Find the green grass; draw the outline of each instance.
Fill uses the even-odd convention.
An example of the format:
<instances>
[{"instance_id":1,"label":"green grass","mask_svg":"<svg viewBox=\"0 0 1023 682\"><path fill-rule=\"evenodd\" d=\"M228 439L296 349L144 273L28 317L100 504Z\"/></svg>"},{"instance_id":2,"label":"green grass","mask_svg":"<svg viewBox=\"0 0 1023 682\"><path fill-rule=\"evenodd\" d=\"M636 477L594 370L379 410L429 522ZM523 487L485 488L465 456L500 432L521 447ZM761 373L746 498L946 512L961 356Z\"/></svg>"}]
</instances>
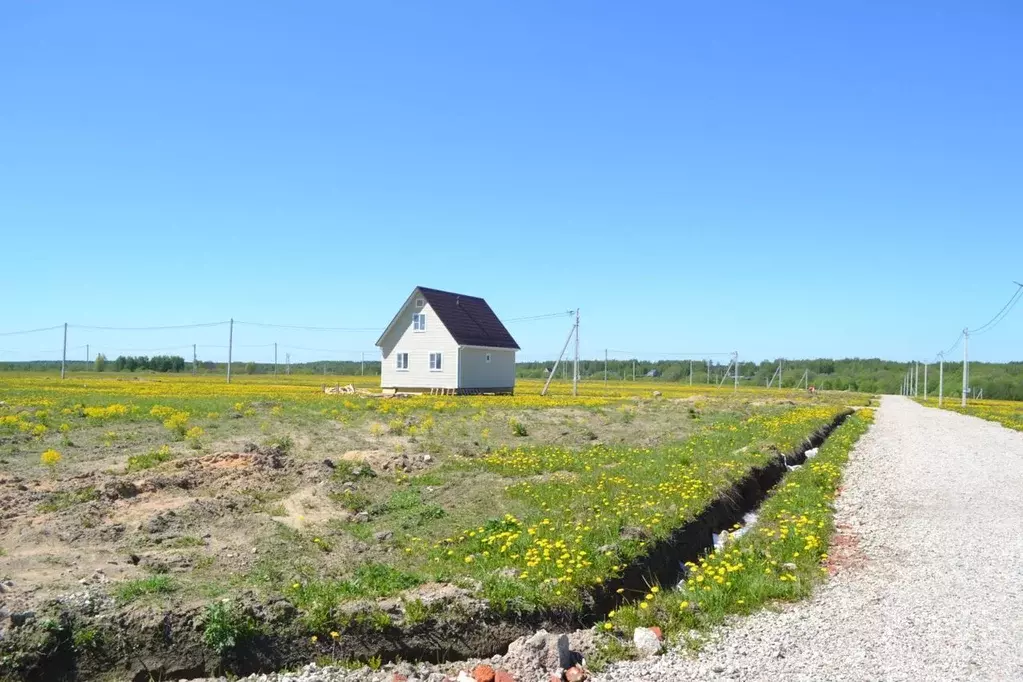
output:
<instances>
[{"instance_id":1,"label":"green grass","mask_svg":"<svg viewBox=\"0 0 1023 682\"><path fill-rule=\"evenodd\" d=\"M467 576L482 584L481 594L497 609L518 611L550 606L582 608L586 591L620 574L624 567L644 554L648 546L694 518L712 500L752 468L767 462L776 450L791 451L812 432L832 420L843 408L825 406L796 409L716 422L679 444L653 448L593 446L583 451L553 447L500 448L475 462L477 472L468 489L456 491L462 500L477 486L487 507L484 516L460 528L442 518L402 537L409 565L443 582ZM410 506L415 498L409 493L387 506ZM500 478L501 485L486 484L478 469Z\"/></svg>"},{"instance_id":2,"label":"green grass","mask_svg":"<svg viewBox=\"0 0 1023 682\"><path fill-rule=\"evenodd\" d=\"M263 447L269 449L275 449L284 454L291 454L294 448L294 441L289 435L277 435L267 438L263 443Z\"/></svg>"},{"instance_id":3,"label":"green grass","mask_svg":"<svg viewBox=\"0 0 1023 682\"><path fill-rule=\"evenodd\" d=\"M670 640L684 642L692 630L700 631L719 624L729 615L747 614L777 600L793 600L806 596L827 572L823 565L834 528L832 503L850 450L870 425L872 417L869 411L860 410L839 427L820 448L818 456L787 475L761 507L756 527L721 550L707 555L695 564L690 564L685 586L675 590L651 586L643 594L627 595L634 601L613 613L597 630L606 633L604 658L619 657L628 650L633 630L638 626L659 626Z\"/></svg>"},{"instance_id":4,"label":"green grass","mask_svg":"<svg viewBox=\"0 0 1023 682\"><path fill-rule=\"evenodd\" d=\"M115 599L122 604L127 604L145 596L160 594L168 594L174 592L177 588L176 584L168 575L157 575L146 578L126 581L115 585L113 592Z\"/></svg>"},{"instance_id":5,"label":"green grass","mask_svg":"<svg viewBox=\"0 0 1023 682\"><path fill-rule=\"evenodd\" d=\"M358 598L375 598L393 595L423 583L423 578L380 563L369 563L358 566L350 578L341 580L314 580L293 583L287 594L294 604L305 612L307 626L313 631L324 632L334 627L341 627L346 624L336 608L339 603ZM381 621L376 624L381 627L387 626Z\"/></svg>"},{"instance_id":6,"label":"green grass","mask_svg":"<svg viewBox=\"0 0 1023 682\"><path fill-rule=\"evenodd\" d=\"M53 493L49 495L46 500L38 505L38 510L45 513L54 512L69 508L76 505L85 503L99 499L100 495L99 491L94 487L86 487L74 491Z\"/></svg>"},{"instance_id":7,"label":"green grass","mask_svg":"<svg viewBox=\"0 0 1023 682\"><path fill-rule=\"evenodd\" d=\"M131 473L152 468L164 462L171 460L173 456L168 446L164 446L159 449L142 454L129 457L126 466L126 473Z\"/></svg>"},{"instance_id":8,"label":"green grass","mask_svg":"<svg viewBox=\"0 0 1023 682\"><path fill-rule=\"evenodd\" d=\"M417 486L395 490L383 504L371 508L371 514L375 517L383 517L378 520L378 524L389 525L408 531L421 527L433 520L439 519L445 516L446 512L442 507L436 504L424 502L421 491Z\"/></svg>"},{"instance_id":9,"label":"green grass","mask_svg":"<svg viewBox=\"0 0 1023 682\"><path fill-rule=\"evenodd\" d=\"M205 541L199 537L186 535L173 538L163 543L165 547L178 549L185 548L205 546Z\"/></svg>"}]
</instances>

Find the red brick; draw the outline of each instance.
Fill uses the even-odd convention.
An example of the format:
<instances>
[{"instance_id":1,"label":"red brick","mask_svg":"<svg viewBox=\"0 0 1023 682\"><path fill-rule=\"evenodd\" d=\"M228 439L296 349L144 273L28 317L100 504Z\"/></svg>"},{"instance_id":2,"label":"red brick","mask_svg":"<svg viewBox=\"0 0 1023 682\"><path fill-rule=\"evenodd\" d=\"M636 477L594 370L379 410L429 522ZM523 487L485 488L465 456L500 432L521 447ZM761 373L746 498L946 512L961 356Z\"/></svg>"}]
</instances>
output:
<instances>
[{"instance_id":1,"label":"red brick","mask_svg":"<svg viewBox=\"0 0 1023 682\"><path fill-rule=\"evenodd\" d=\"M580 666L572 666L565 671L565 679L569 682L581 682L586 679L586 673Z\"/></svg>"},{"instance_id":2,"label":"red brick","mask_svg":"<svg viewBox=\"0 0 1023 682\"><path fill-rule=\"evenodd\" d=\"M473 671L473 676L476 682L495 682L495 677L496 677L494 669L488 665L478 665Z\"/></svg>"},{"instance_id":3,"label":"red brick","mask_svg":"<svg viewBox=\"0 0 1023 682\"><path fill-rule=\"evenodd\" d=\"M516 682L515 678L507 672L502 670L497 672L495 677L494 682Z\"/></svg>"}]
</instances>

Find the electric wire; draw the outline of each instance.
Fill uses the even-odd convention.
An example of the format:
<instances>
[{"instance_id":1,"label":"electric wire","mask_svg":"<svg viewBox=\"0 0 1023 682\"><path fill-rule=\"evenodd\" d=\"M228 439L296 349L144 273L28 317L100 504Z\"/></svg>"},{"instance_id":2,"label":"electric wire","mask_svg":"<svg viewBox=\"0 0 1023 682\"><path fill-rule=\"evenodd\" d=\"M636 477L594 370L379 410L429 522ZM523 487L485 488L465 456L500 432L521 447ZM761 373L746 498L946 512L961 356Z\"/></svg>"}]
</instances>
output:
<instances>
[{"instance_id":1,"label":"electric wire","mask_svg":"<svg viewBox=\"0 0 1023 682\"><path fill-rule=\"evenodd\" d=\"M567 316L574 315L575 311L568 311L555 313L551 313L532 316L528 316L503 320L504 324L512 323L547 319L558 318L563 318Z\"/></svg>"},{"instance_id":2,"label":"electric wire","mask_svg":"<svg viewBox=\"0 0 1023 682\"><path fill-rule=\"evenodd\" d=\"M337 327L323 327L296 325L287 325L256 322L248 322L235 320L233 324L267 328L287 329L307 331L326 331L363 333L372 332L379 332L383 330L377 328L359 328Z\"/></svg>"},{"instance_id":3,"label":"electric wire","mask_svg":"<svg viewBox=\"0 0 1023 682\"><path fill-rule=\"evenodd\" d=\"M996 327L1008 315L1023 296L1023 286L1020 286L1011 298L993 318L983 325L969 332L972 335L979 335L987 332Z\"/></svg>"},{"instance_id":4,"label":"electric wire","mask_svg":"<svg viewBox=\"0 0 1023 682\"><path fill-rule=\"evenodd\" d=\"M229 324L229 320L220 322L198 323L192 324L160 326L138 327L112 327L69 324L68 328L89 330L94 331L146 331L169 330L181 329L202 328L218 326Z\"/></svg>"},{"instance_id":5,"label":"electric wire","mask_svg":"<svg viewBox=\"0 0 1023 682\"><path fill-rule=\"evenodd\" d=\"M7 332L0 333L0 336L9 336L34 333L61 329L64 325L57 325L52 327L40 328L27 330L23 330Z\"/></svg>"}]
</instances>

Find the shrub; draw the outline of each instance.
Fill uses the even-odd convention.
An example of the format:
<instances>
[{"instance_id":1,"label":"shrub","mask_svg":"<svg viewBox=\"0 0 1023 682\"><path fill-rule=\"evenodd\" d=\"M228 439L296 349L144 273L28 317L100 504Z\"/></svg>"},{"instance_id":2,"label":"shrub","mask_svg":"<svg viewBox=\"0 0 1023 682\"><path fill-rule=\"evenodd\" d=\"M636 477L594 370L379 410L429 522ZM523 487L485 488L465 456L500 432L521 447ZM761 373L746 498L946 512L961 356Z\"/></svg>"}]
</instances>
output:
<instances>
[{"instance_id":1,"label":"shrub","mask_svg":"<svg viewBox=\"0 0 1023 682\"><path fill-rule=\"evenodd\" d=\"M62 459L60 453L53 449L48 449L41 454L40 459L41 463L52 470L59 464Z\"/></svg>"},{"instance_id":2,"label":"shrub","mask_svg":"<svg viewBox=\"0 0 1023 682\"><path fill-rule=\"evenodd\" d=\"M258 631L250 617L240 612L238 608L228 600L224 600L208 605L203 618L203 642L218 654L222 655L250 638Z\"/></svg>"},{"instance_id":3,"label":"shrub","mask_svg":"<svg viewBox=\"0 0 1023 682\"><path fill-rule=\"evenodd\" d=\"M523 423L513 418L509 420L509 425L511 429L513 435L517 437L524 437L528 435L528 429Z\"/></svg>"},{"instance_id":4,"label":"shrub","mask_svg":"<svg viewBox=\"0 0 1023 682\"><path fill-rule=\"evenodd\" d=\"M168 461L173 458L169 446L165 445L160 448L146 453L129 457L127 462L126 473L144 470L154 467L161 463Z\"/></svg>"},{"instance_id":5,"label":"shrub","mask_svg":"<svg viewBox=\"0 0 1023 682\"><path fill-rule=\"evenodd\" d=\"M200 449L201 445L200 438L204 435L204 431L200 426L196 426L189 429L184 435L190 447L194 449Z\"/></svg>"},{"instance_id":6,"label":"shrub","mask_svg":"<svg viewBox=\"0 0 1023 682\"><path fill-rule=\"evenodd\" d=\"M282 454L290 454L294 447L294 443L292 439L289 435L280 435L276 436L273 436L265 440L263 445L265 449L275 450Z\"/></svg>"}]
</instances>

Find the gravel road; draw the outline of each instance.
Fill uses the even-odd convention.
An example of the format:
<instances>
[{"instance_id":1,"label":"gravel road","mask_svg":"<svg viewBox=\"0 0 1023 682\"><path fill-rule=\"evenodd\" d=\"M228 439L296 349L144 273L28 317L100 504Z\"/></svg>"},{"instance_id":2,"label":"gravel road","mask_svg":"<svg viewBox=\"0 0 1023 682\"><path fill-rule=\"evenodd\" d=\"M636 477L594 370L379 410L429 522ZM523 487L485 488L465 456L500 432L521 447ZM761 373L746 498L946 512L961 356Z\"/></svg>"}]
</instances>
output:
<instances>
[{"instance_id":1,"label":"gravel road","mask_svg":"<svg viewBox=\"0 0 1023 682\"><path fill-rule=\"evenodd\" d=\"M902 397L884 397L874 426L859 442L849 463L836 519L840 532L836 547L837 573L811 599L780 612L761 612L728 628L696 658L684 653L669 653L655 660L617 664L595 679L606 682L727 679L776 681L1023 680L1023 434L979 419L922 406Z\"/></svg>"}]
</instances>

